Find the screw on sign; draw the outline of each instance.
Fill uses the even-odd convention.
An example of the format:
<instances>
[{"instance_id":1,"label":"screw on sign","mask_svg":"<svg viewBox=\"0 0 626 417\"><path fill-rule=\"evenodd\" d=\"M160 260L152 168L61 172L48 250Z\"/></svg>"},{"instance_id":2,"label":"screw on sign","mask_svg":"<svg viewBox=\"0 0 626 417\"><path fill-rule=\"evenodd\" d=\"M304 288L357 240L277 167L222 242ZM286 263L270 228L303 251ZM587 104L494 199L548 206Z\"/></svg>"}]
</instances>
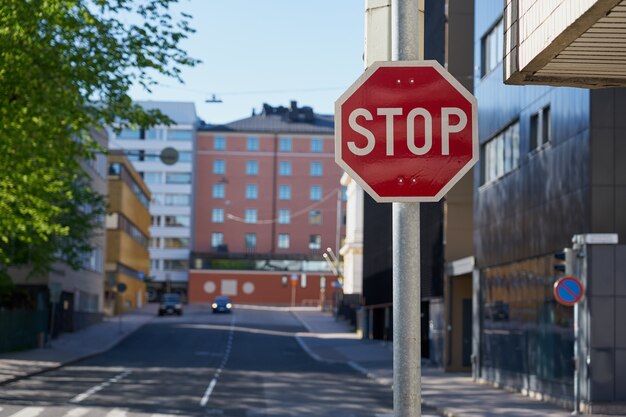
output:
<instances>
[{"instance_id":1,"label":"screw on sign","mask_svg":"<svg viewBox=\"0 0 626 417\"><path fill-rule=\"evenodd\" d=\"M554 285L554 293L555 297L559 303L568 306L572 306L579 302L584 295L584 287L580 280L571 276L566 276L557 280Z\"/></svg>"},{"instance_id":2,"label":"screw on sign","mask_svg":"<svg viewBox=\"0 0 626 417\"><path fill-rule=\"evenodd\" d=\"M378 202L403 202L438 201L478 161L477 106L476 99L436 61L396 61L374 63L365 72L337 101L335 107L336 151L336 162L362 187Z\"/></svg>"}]
</instances>

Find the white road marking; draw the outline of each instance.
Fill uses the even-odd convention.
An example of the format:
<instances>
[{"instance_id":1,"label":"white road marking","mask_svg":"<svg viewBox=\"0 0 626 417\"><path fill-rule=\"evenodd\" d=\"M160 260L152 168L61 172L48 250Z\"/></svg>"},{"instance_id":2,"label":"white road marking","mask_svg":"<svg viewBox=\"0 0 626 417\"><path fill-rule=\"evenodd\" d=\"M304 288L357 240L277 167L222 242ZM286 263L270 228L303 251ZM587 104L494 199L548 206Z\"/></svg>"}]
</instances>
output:
<instances>
[{"instance_id":1,"label":"white road marking","mask_svg":"<svg viewBox=\"0 0 626 417\"><path fill-rule=\"evenodd\" d=\"M119 408L114 408L114 409L107 413L106 416L107 417L125 417L127 416L127 412L125 410L117 409Z\"/></svg>"},{"instance_id":2,"label":"white road marking","mask_svg":"<svg viewBox=\"0 0 626 417\"><path fill-rule=\"evenodd\" d=\"M11 415L10 417L35 417L42 413L45 409L42 407L27 407Z\"/></svg>"},{"instance_id":3,"label":"white road marking","mask_svg":"<svg viewBox=\"0 0 626 417\"><path fill-rule=\"evenodd\" d=\"M230 354L232 350L232 346L234 331L235 315L231 319L231 320L226 350L225 350L223 359L219 367L216 371L213 378L210 382L203 396L200 401L200 406L204 407L207 405L211 395L216 385L220 375L223 369L228 361Z\"/></svg>"},{"instance_id":4,"label":"white road marking","mask_svg":"<svg viewBox=\"0 0 626 417\"><path fill-rule=\"evenodd\" d=\"M127 370L104 382L91 388L88 390L76 396L69 401L71 403L79 403L81 402L90 396L105 388L113 383L115 383L132 373L132 371Z\"/></svg>"},{"instance_id":5,"label":"white road marking","mask_svg":"<svg viewBox=\"0 0 626 417\"><path fill-rule=\"evenodd\" d=\"M217 377L213 379L212 379L205 393L200 402L200 405L203 407L207 405L208 401L213 390L217 382Z\"/></svg>"},{"instance_id":6,"label":"white road marking","mask_svg":"<svg viewBox=\"0 0 626 417\"><path fill-rule=\"evenodd\" d=\"M89 412L90 410L89 408L79 407L73 409L66 413L63 417L81 417Z\"/></svg>"}]
</instances>

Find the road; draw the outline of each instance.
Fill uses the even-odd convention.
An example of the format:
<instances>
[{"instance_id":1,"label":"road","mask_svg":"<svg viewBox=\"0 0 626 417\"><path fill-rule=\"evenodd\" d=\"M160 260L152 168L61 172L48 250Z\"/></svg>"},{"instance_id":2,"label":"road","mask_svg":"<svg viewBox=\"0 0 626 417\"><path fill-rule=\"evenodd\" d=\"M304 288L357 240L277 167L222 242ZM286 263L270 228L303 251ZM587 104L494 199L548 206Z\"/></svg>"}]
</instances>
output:
<instances>
[{"instance_id":1,"label":"road","mask_svg":"<svg viewBox=\"0 0 626 417\"><path fill-rule=\"evenodd\" d=\"M212 315L206 307L189 306L182 317L157 317L108 352L53 371L0 387L0 417L97 417L151 416L162 417L173 415L247 417L264 416L367 417L392 416L392 393L389 388L374 382L346 365L316 362L301 348L294 336L306 330L289 311L238 309L231 315Z\"/></svg>"}]
</instances>

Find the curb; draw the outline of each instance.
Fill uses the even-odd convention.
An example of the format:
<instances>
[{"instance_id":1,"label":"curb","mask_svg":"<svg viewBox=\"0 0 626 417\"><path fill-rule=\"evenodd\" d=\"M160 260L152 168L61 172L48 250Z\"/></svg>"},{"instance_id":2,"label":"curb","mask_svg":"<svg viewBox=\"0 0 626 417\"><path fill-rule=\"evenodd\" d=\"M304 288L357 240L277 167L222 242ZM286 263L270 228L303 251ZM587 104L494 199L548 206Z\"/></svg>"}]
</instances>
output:
<instances>
[{"instance_id":1,"label":"curb","mask_svg":"<svg viewBox=\"0 0 626 417\"><path fill-rule=\"evenodd\" d=\"M0 382L0 386L4 386L21 380L36 376L72 365L78 362L104 353L112 349L146 324L152 321L154 317L139 325L135 328L127 332L117 340L100 350L79 356L57 365L31 372L27 374L15 376Z\"/></svg>"}]
</instances>

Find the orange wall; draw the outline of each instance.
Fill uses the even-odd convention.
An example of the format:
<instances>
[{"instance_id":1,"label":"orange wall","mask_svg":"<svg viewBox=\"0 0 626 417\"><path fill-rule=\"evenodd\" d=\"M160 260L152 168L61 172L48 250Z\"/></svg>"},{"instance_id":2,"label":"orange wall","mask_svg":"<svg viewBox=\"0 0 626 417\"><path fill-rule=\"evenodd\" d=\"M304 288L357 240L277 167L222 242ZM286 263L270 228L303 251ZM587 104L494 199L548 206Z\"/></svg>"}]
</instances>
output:
<instances>
[{"instance_id":1,"label":"orange wall","mask_svg":"<svg viewBox=\"0 0 626 417\"><path fill-rule=\"evenodd\" d=\"M236 295L224 294L230 296L234 303L264 305L290 305L292 295L291 272L285 272L289 279L286 288L282 284L283 272L232 271L218 270L191 270L189 278L188 293L189 303L210 303L217 296L222 295L222 289L235 284L236 290ZM318 273L306 273L307 288L301 288L300 278L301 274L298 273L298 284L295 288L296 305L313 304L321 299L320 277L326 276L325 300L330 300L335 290L331 285L335 280L335 276Z\"/></svg>"}]
</instances>

